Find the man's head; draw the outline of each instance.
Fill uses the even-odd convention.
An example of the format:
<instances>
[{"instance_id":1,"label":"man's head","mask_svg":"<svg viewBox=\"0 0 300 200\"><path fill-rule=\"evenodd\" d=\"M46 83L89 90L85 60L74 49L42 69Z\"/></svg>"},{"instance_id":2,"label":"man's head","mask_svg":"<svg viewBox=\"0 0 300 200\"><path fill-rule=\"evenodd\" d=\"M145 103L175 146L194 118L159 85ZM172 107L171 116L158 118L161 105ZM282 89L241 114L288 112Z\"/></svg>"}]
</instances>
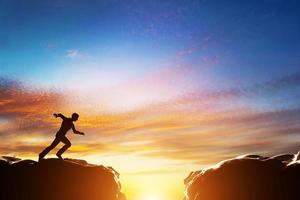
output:
<instances>
[{"instance_id":1,"label":"man's head","mask_svg":"<svg viewBox=\"0 0 300 200\"><path fill-rule=\"evenodd\" d=\"M72 119L73 121L77 121L79 117L80 116L76 113L73 113L72 115Z\"/></svg>"}]
</instances>

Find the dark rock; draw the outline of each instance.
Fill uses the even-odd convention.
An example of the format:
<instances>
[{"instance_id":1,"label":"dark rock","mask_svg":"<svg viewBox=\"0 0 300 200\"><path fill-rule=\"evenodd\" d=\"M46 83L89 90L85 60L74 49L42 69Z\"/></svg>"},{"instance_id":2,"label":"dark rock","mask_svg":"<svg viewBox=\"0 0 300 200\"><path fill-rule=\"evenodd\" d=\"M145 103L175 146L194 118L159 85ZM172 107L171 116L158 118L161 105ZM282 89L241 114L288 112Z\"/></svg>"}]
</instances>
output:
<instances>
[{"instance_id":1,"label":"dark rock","mask_svg":"<svg viewBox=\"0 0 300 200\"><path fill-rule=\"evenodd\" d=\"M85 161L72 159L61 160L57 159L48 159L37 162L30 160L13 159L12 157L2 157L0 160L0 184L1 188L0 195L0 200L123 200L127 198L120 192L121 186L119 180L119 174L111 168L89 164Z\"/></svg>"},{"instance_id":2,"label":"dark rock","mask_svg":"<svg viewBox=\"0 0 300 200\"><path fill-rule=\"evenodd\" d=\"M300 199L296 191L300 186L300 162L293 162L295 155L287 154L271 157L271 158L255 155L243 156L230 160L224 161L212 168L191 173L185 180L186 190L186 200L287 200Z\"/></svg>"},{"instance_id":3,"label":"dark rock","mask_svg":"<svg viewBox=\"0 0 300 200\"><path fill-rule=\"evenodd\" d=\"M289 163L293 161L295 157L295 155L293 154L282 154L272 157L273 159L277 159L283 162Z\"/></svg>"}]
</instances>

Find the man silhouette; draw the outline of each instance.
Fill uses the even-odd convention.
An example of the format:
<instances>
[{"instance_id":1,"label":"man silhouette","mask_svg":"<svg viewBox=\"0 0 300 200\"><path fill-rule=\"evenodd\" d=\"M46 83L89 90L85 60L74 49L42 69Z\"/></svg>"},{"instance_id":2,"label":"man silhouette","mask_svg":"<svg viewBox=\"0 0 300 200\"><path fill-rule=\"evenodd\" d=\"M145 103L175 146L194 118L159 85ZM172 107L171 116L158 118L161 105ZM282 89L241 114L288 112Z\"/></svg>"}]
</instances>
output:
<instances>
[{"instance_id":1,"label":"man silhouette","mask_svg":"<svg viewBox=\"0 0 300 200\"><path fill-rule=\"evenodd\" d=\"M39 160L41 160L53 149L61 142L65 144L64 145L56 154L59 159L62 159L61 155L71 146L71 142L69 140L66 136L66 133L71 129L73 130L74 134L84 135L84 133L76 130L74 125L73 122L77 121L79 117L80 116L76 113L73 113L71 118L68 118L63 115L59 113L54 113L56 114L53 114L56 118L59 117L63 120L60 128L56 134L56 136L54 140L51 145L45 148L39 155Z\"/></svg>"}]
</instances>

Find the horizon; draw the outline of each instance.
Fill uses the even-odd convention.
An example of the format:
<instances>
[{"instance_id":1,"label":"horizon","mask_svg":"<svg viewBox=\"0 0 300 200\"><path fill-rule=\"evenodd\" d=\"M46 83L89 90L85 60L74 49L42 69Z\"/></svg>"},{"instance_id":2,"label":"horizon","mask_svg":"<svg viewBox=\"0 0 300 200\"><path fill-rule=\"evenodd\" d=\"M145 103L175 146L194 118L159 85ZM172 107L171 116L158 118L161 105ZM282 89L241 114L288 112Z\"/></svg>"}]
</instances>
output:
<instances>
[{"instance_id":1,"label":"horizon","mask_svg":"<svg viewBox=\"0 0 300 200\"><path fill-rule=\"evenodd\" d=\"M61 113L69 117L74 111L80 115L75 125L78 130L85 132L85 136L74 135L71 130L67 135L73 146L62 156L72 158L84 159L92 163L111 166L119 172L123 190L129 200L178 200L183 198L184 180L190 172L202 169L224 160L246 154L274 155L284 153L295 153L299 152L300 112L300 26L299 1L273 0L244 2L203 0L199 1L121 1L117 0L89 1L68 0L54 1L30 1L2 0L0 4L0 154L37 160L39 152L51 143L62 121L53 117L53 113ZM56 148L47 157L55 157Z\"/></svg>"}]
</instances>

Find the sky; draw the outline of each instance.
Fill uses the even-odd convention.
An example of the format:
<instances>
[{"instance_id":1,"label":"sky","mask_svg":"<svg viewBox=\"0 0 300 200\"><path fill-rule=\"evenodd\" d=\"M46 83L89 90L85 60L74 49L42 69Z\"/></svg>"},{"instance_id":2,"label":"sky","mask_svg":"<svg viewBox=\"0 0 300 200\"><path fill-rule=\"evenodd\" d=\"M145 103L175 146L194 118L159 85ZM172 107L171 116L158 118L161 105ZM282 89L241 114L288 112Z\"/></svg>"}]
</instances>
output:
<instances>
[{"instance_id":1,"label":"sky","mask_svg":"<svg viewBox=\"0 0 300 200\"><path fill-rule=\"evenodd\" d=\"M222 160L245 154L273 155L283 153L295 153L299 151L300 129L300 2L295 0L224 1L212 0L166 0L162 1L152 0L87 0L83 1L59 0L0 0L0 154L35 159L40 151L52 141L61 121L53 117L53 113L59 112L68 116L75 112L80 114L76 127L87 134L83 137L67 133L73 145L64 156L114 167L121 175L122 188L129 200L182 200L184 188L183 180L189 173L212 165ZM49 157L56 155L53 150Z\"/></svg>"}]
</instances>

